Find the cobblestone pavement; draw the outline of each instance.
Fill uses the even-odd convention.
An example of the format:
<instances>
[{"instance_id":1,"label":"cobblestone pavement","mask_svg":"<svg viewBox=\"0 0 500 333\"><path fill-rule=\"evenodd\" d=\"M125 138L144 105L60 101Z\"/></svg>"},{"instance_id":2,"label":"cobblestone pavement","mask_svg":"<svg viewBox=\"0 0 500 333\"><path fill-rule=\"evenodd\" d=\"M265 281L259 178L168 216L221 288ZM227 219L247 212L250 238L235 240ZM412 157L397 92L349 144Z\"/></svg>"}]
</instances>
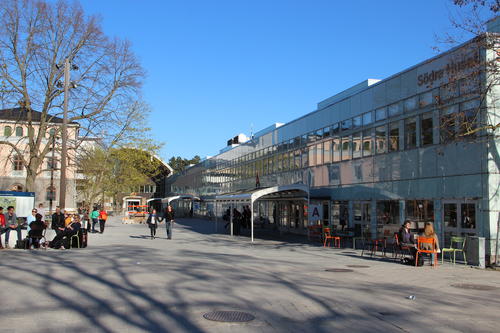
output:
<instances>
[{"instance_id":1,"label":"cobblestone pavement","mask_svg":"<svg viewBox=\"0 0 500 333\"><path fill-rule=\"evenodd\" d=\"M455 265L445 264L437 268L404 266L390 259L361 257L359 251L325 248L295 239L256 240L252 245L247 237L233 237L215 233L214 222L192 219L181 219L175 224L173 240L166 240L164 224L160 225L157 239L149 240L149 231L145 225L124 225L118 217L110 220L104 234L91 234L89 248L68 250L0 250L0 332L15 332L318 332L498 332L500 301L500 273ZM247 312L255 316L255 320L245 323L221 323L204 319L203 314L218 310L233 310ZM485 290L463 288L463 284L483 286ZM328 272L333 268L351 269L351 272ZM408 295L416 295L414 300L407 299ZM368 267L347 267L356 265Z\"/></svg>"}]
</instances>

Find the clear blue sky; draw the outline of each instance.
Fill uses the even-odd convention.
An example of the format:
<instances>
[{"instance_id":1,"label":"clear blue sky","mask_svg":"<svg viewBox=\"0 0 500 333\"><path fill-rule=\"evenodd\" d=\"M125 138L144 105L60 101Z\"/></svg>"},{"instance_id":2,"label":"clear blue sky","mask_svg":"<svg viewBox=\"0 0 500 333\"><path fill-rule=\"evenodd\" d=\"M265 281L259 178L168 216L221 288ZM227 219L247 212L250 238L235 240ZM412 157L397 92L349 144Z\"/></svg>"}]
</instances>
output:
<instances>
[{"instance_id":1,"label":"clear blue sky","mask_svg":"<svg viewBox=\"0 0 500 333\"><path fill-rule=\"evenodd\" d=\"M252 124L255 132L277 122L287 122L315 109L316 103L368 78L382 79L435 55L432 47L437 45L436 36L450 30L449 15L452 8L448 0L394 1L264 0L100 0L81 0L87 14L98 14L102 16L105 34L130 39L136 53L148 74L144 90L144 98L154 108L150 122L156 139L165 142L161 157L181 156L189 158L197 154L203 157L216 154L229 138L241 132L249 135Z\"/></svg>"}]
</instances>

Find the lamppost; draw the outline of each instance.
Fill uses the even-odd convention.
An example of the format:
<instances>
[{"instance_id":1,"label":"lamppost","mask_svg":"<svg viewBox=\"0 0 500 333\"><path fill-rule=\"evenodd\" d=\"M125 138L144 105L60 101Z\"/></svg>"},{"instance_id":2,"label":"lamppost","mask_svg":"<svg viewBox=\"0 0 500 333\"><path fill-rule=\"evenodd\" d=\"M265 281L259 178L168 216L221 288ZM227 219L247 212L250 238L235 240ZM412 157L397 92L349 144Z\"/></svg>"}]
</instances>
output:
<instances>
[{"instance_id":1,"label":"lamppost","mask_svg":"<svg viewBox=\"0 0 500 333\"><path fill-rule=\"evenodd\" d=\"M61 134L62 143L61 154L60 182L60 195L59 204L62 209L65 209L66 203L66 169L67 161L66 163L67 151L67 137L68 115L68 108L69 92L70 84L72 88L76 88L77 85L73 82L70 81L70 69L79 69L75 64L70 66L70 62L69 58L66 58L64 64L64 93L63 116L63 122Z\"/></svg>"},{"instance_id":2,"label":"lamppost","mask_svg":"<svg viewBox=\"0 0 500 333\"><path fill-rule=\"evenodd\" d=\"M52 142L51 163L50 178L50 187L49 208L49 213L52 217L53 200L55 200L54 179L54 172L57 164L55 162L55 143L56 139L55 130L53 133L49 133L51 134Z\"/></svg>"}]
</instances>

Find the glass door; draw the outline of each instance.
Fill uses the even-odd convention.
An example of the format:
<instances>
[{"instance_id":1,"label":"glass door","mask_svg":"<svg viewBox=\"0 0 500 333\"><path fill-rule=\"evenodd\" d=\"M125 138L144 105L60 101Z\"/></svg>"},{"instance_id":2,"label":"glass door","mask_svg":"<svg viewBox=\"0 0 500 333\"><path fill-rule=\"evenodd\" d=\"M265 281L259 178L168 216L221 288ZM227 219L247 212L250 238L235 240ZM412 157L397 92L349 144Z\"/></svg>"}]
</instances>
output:
<instances>
[{"instance_id":1,"label":"glass door","mask_svg":"<svg viewBox=\"0 0 500 333\"><path fill-rule=\"evenodd\" d=\"M441 247L450 245L450 240L452 236L457 236L464 237L468 235L477 235L476 218L476 202L472 201L465 201L455 200L453 201L447 201L443 202L443 212L444 234L444 243Z\"/></svg>"},{"instance_id":2,"label":"glass door","mask_svg":"<svg viewBox=\"0 0 500 333\"><path fill-rule=\"evenodd\" d=\"M353 204L353 211L354 231L356 236L359 237L362 235L362 231L369 228L371 221L371 201L354 201Z\"/></svg>"}]
</instances>

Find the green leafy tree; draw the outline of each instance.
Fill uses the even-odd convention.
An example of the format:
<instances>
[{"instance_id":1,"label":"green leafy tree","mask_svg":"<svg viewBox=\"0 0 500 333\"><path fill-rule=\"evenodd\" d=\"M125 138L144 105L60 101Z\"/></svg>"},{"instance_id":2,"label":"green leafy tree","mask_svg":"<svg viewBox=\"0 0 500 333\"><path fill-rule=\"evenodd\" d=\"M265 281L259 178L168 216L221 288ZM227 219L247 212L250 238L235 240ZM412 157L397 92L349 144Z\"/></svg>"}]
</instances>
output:
<instances>
[{"instance_id":1,"label":"green leafy tree","mask_svg":"<svg viewBox=\"0 0 500 333\"><path fill-rule=\"evenodd\" d=\"M191 159L189 159L183 158L179 156L170 158L168 163L176 173L181 172L188 166L194 164L198 164L201 160L200 156L196 155Z\"/></svg>"}]
</instances>

